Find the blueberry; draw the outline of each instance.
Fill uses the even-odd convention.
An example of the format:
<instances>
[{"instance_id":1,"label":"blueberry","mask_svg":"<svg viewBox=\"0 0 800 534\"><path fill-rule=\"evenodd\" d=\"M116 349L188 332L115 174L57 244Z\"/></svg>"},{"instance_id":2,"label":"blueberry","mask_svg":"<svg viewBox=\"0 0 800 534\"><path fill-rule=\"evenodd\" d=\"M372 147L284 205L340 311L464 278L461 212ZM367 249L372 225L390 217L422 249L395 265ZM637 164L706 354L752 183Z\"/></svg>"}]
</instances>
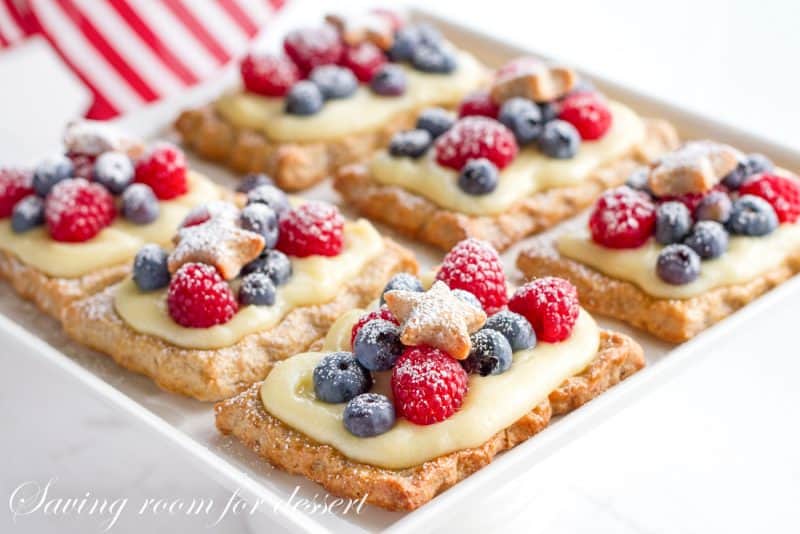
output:
<instances>
[{"instance_id":1,"label":"blueberry","mask_svg":"<svg viewBox=\"0 0 800 534\"><path fill-rule=\"evenodd\" d=\"M723 191L712 191L705 196L697 205L694 215L696 220L700 221L707 220L716 221L724 224L729 219L732 207L732 203L728 194Z\"/></svg>"},{"instance_id":2,"label":"blueberry","mask_svg":"<svg viewBox=\"0 0 800 534\"><path fill-rule=\"evenodd\" d=\"M350 352L334 352L327 355L318 363L313 372L313 381L316 398L321 401L329 403L341 403L349 401L355 397L368 391L372 385L372 377L368 370L361 366Z\"/></svg>"},{"instance_id":3,"label":"blueberry","mask_svg":"<svg viewBox=\"0 0 800 534\"><path fill-rule=\"evenodd\" d=\"M245 176L237 186L236 191L240 193L247 193L259 186L266 185L274 186L274 182L268 175L261 173L255 173Z\"/></svg>"},{"instance_id":4,"label":"blueberry","mask_svg":"<svg viewBox=\"0 0 800 534\"><path fill-rule=\"evenodd\" d=\"M370 82L370 88L375 94L383 96L398 96L405 93L407 85L407 80L405 71L397 65L389 64L385 64L377 71Z\"/></svg>"},{"instance_id":5,"label":"blueberry","mask_svg":"<svg viewBox=\"0 0 800 534\"><path fill-rule=\"evenodd\" d=\"M696 223L687 237L684 242L688 246L698 254L701 259L710 259L719 257L728 249L728 234L721 223L714 221L707 220Z\"/></svg>"},{"instance_id":6,"label":"blueberry","mask_svg":"<svg viewBox=\"0 0 800 534\"><path fill-rule=\"evenodd\" d=\"M158 218L160 210L159 202L149 185L141 183L134 183L125 189L121 197L121 211L124 218L133 223L139 225L149 224Z\"/></svg>"},{"instance_id":7,"label":"blueberry","mask_svg":"<svg viewBox=\"0 0 800 534\"><path fill-rule=\"evenodd\" d=\"M541 135L545 122L539 107L533 101L519 97L515 97L510 99L503 103L499 111L498 120L513 132L518 144L525 145L532 143Z\"/></svg>"},{"instance_id":8,"label":"blueberry","mask_svg":"<svg viewBox=\"0 0 800 534\"><path fill-rule=\"evenodd\" d=\"M772 172L774 169L774 165L772 161L764 155L759 153L752 153L747 156L747 163L750 175L765 172Z\"/></svg>"},{"instance_id":9,"label":"blueberry","mask_svg":"<svg viewBox=\"0 0 800 534\"><path fill-rule=\"evenodd\" d=\"M292 115L307 116L315 114L320 111L324 103L324 97L317 85L310 81L301 81L293 85L286 96L285 112Z\"/></svg>"},{"instance_id":10,"label":"blueberry","mask_svg":"<svg viewBox=\"0 0 800 534\"><path fill-rule=\"evenodd\" d=\"M391 368L404 349L403 345L400 340L400 330L398 326L388 321L380 319L375 319L367 323L358 331L353 344L354 355L360 364L367 369L373 371L385 371Z\"/></svg>"},{"instance_id":11,"label":"blueberry","mask_svg":"<svg viewBox=\"0 0 800 534\"><path fill-rule=\"evenodd\" d=\"M428 131L419 129L404 131L396 133L390 141L389 152L392 156L399 157L403 157L418 158L425 154L432 143L431 135Z\"/></svg>"},{"instance_id":12,"label":"blueberry","mask_svg":"<svg viewBox=\"0 0 800 534\"><path fill-rule=\"evenodd\" d=\"M244 306L248 305L269 306L274 305L276 298L276 288L270 277L266 273L260 272L255 272L244 276L238 294L239 302Z\"/></svg>"},{"instance_id":13,"label":"blueberry","mask_svg":"<svg viewBox=\"0 0 800 534\"><path fill-rule=\"evenodd\" d=\"M461 289L455 289L451 291L452 295L463 302L468 304L478 309L483 310L483 306L478 298L472 293L468 291Z\"/></svg>"},{"instance_id":14,"label":"blueberry","mask_svg":"<svg viewBox=\"0 0 800 534\"><path fill-rule=\"evenodd\" d=\"M499 172L496 166L492 162L485 158L471 159L464 165L458 178L458 185L461 190L470 195L476 196L489 194L495 190L499 181Z\"/></svg>"},{"instance_id":15,"label":"blueberry","mask_svg":"<svg viewBox=\"0 0 800 534\"><path fill-rule=\"evenodd\" d=\"M508 370L512 362L512 349L506 337L498 331L490 329L483 329L471 335L472 347L468 357L461 363L468 373L476 373L483 377L492 374L500 374Z\"/></svg>"},{"instance_id":16,"label":"blueberry","mask_svg":"<svg viewBox=\"0 0 800 534\"><path fill-rule=\"evenodd\" d=\"M417 34L419 43L431 46L438 46L442 44L444 40L440 31L432 24L422 22L414 25L413 27Z\"/></svg>"},{"instance_id":17,"label":"blueberry","mask_svg":"<svg viewBox=\"0 0 800 534\"><path fill-rule=\"evenodd\" d=\"M626 181L626 185L632 189L650 194L649 183L649 177L650 169L646 166L639 166L631 172Z\"/></svg>"},{"instance_id":18,"label":"blueberry","mask_svg":"<svg viewBox=\"0 0 800 534\"><path fill-rule=\"evenodd\" d=\"M41 161L34 170L32 182L33 188L38 196L45 197L52 187L57 183L73 176L74 172L74 166L72 161L67 157L63 155L55 155L47 158Z\"/></svg>"},{"instance_id":19,"label":"blueberry","mask_svg":"<svg viewBox=\"0 0 800 534\"><path fill-rule=\"evenodd\" d=\"M735 168L726 175L722 180L722 184L726 186L728 189L737 190L751 174L746 158L740 158Z\"/></svg>"},{"instance_id":20,"label":"blueberry","mask_svg":"<svg viewBox=\"0 0 800 534\"><path fill-rule=\"evenodd\" d=\"M559 106L554 102L543 102L537 104L541 113L542 119L545 123L556 119L559 113Z\"/></svg>"},{"instance_id":21,"label":"blueberry","mask_svg":"<svg viewBox=\"0 0 800 534\"><path fill-rule=\"evenodd\" d=\"M686 245L682 244L672 244L665 247L660 253L657 259L656 271L658 276L666 283L674 285L682 285L687 284L693 281L699 276L700 270L700 257L696 252Z\"/></svg>"},{"instance_id":22,"label":"blueberry","mask_svg":"<svg viewBox=\"0 0 800 534\"><path fill-rule=\"evenodd\" d=\"M292 266L291 261L286 255L279 251L266 249L260 256L243 267L241 273L245 275L256 272L261 272L268 275L275 285L279 286L284 284L288 281L292 274Z\"/></svg>"},{"instance_id":23,"label":"blueberry","mask_svg":"<svg viewBox=\"0 0 800 534\"><path fill-rule=\"evenodd\" d=\"M120 152L114 152L112 151L101 154L94 163L93 170L93 180L102 185L110 192L115 195L119 195L133 182L135 171L133 163L128 155Z\"/></svg>"},{"instance_id":24,"label":"blueberry","mask_svg":"<svg viewBox=\"0 0 800 534\"><path fill-rule=\"evenodd\" d=\"M771 205L762 198L752 195L744 195L733 202L731 213L726 225L728 230L734 234L750 236L761 236L769 234L777 228L778 224L778 220L775 212Z\"/></svg>"},{"instance_id":25,"label":"blueberry","mask_svg":"<svg viewBox=\"0 0 800 534\"><path fill-rule=\"evenodd\" d=\"M391 278L384 288L380 300L381 305L385 304L384 296L387 291L394 290L399 290L419 292L425 291L422 284L418 278L408 273L398 273Z\"/></svg>"},{"instance_id":26,"label":"blueberry","mask_svg":"<svg viewBox=\"0 0 800 534\"><path fill-rule=\"evenodd\" d=\"M266 184L257 186L247 193L247 204L257 203L261 203L265 204L274 210L278 216L279 216L290 209L290 203L286 194L281 190L273 185Z\"/></svg>"},{"instance_id":27,"label":"blueberry","mask_svg":"<svg viewBox=\"0 0 800 534\"><path fill-rule=\"evenodd\" d=\"M358 89L358 81L352 71L346 68L333 65L323 65L314 68L311 72L309 78L319 89L324 99L337 99L346 98L352 95Z\"/></svg>"},{"instance_id":28,"label":"blueberry","mask_svg":"<svg viewBox=\"0 0 800 534\"><path fill-rule=\"evenodd\" d=\"M665 245L681 242L688 233L692 224L691 215L688 209L683 203L676 201L668 201L657 206L656 213L656 224L655 237L658 242Z\"/></svg>"},{"instance_id":29,"label":"blueberry","mask_svg":"<svg viewBox=\"0 0 800 534\"><path fill-rule=\"evenodd\" d=\"M507 339L513 352L534 348L537 342L535 333L530 323L524 316L507 310L503 310L494 314L488 318L483 328L498 331Z\"/></svg>"},{"instance_id":30,"label":"blueberry","mask_svg":"<svg viewBox=\"0 0 800 534\"><path fill-rule=\"evenodd\" d=\"M412 65L418 70L429 73L445 74L453 72L457 66L457 62L453 53L449 50L440 45L433 45L422 42L414 50L412 58Z\"/></svg>"},{"instance_id":31,"label":"blueberry","mask_svg":"<svg viewBox=\"0 0 800 534\"><path fill-rule=\"evenodd\" d=\"M411 26L406 26L398 31L395 35L392 45L388 52L389 58L395 62L410 61L419 42L420 38L419 33L415 27Z\"/></svg>"},{"instance_id":32,"label":"blueberry","mask_svg":"<svg viewBox=\"0 0 800 534\"><path fill-rule=\"evenodd\" d=\"M575 156L580 146L580 136L575 127L564 121L557 119L546 123L538 140L538 145L540 150L549 157L557 159L569 159Z\"/></svg>"},{"instance_id":33,"label":"blueberry","mask_svg":"<svg viewBox=\"0 0 800 534\"><path fill-rule=\"evenodd\" d=\"M353 435L364 438L376 436L387 432L394 426L396 419L395 409L390 399L384 395L373 393L365 393L355 397L348 402L343 413L343 422L346 429Z\"/></svg>"},{"instance_id":34,"label":"blueberry","mask_svg":"<svg viewBox=\"0 0 800 534\"><path fill-rule=\"evenodd\" d=\"M260 203L254 203L246 206L242 209L240 216L240 224L243 229L251 231L260 235L264 238L265 244L265 248L270 249L274 248L277 242L279 230L278 225L278 217L274 210L266 204Z\"/></svg>"},{"instance_id":35,"label":"blueberry","mask_svg":"<svg viewBox=\"0 0 800 534\"><path fill-rule=\"evenodd\" d=\"M43 199L35 195L29 195L20 200L13 208L11 220L11 228L16 233L21 233L41 225L44 223L44 203Z\"/></svg>"},{"instance_id":36,"label":"blueberry","mask_svg":"<svg viewBox=\"0 0 800 534\"><path fill-rule=\"evenodd\" d=\"M428 131L433 139L438 137L450 129L455 122L454 116L446 110L438 107L430 108L423 111L418 118L416 124L416 128Z\"/></svg>"},{"instance_id":37,"label":"blueberry","mask_svg":"<svg viewBox=\"0 0 800 534\"><path fill-rule=\"evenodd\" d=\"M135 257L133 267L133 280L141 291L150 291L166 287L170 281L170 274L167 265L168 253L156 244L147 244L140 249Z\"/></svg>"}]
</instances>

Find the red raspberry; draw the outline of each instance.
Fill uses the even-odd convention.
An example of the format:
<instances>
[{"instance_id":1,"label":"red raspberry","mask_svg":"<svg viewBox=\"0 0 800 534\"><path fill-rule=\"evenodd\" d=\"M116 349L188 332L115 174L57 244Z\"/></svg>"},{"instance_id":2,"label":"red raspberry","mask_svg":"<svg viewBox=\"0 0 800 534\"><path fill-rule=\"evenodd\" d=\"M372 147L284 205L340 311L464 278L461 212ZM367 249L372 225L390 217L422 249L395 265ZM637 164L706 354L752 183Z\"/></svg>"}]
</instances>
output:
<instances>
[{"instance_id":1,"label":"red raspberry","mask_svg":"<svg viewBox=\"0 0 800 534\"><path fill-rule=\"evenodd\" d=\"M4 168L0 170L0 218L10 217L12 213L14 205L23 198L34 192L31 184L32 176L30 172L8 168Z\"/></svg>"},{"instance_id":2,"label":"red raspberry","mask_svg":"<svg viewBox=\"0 0 800 534\"><path fill-rule=\"evenodd\" d=\"M406 348L397 360L392 371L391 383L397 414L418 425L427 425L439 422L448 418L459 409L468 390L468 375L459 362L442 351L426 346L413 346Z\"/></svg>"},{"instance_id":3,"label":"red raspberry","mask_svg":"<svg viewBox=\"0 0 800 534\"><path fill-rule=\"evenodd\" d=\"M349 68L360 82L365 83L371 81L374 75L382 65L387 62L387 58L382 50L370 42L364 42L355 46L348 47L344 52L341 62L342 66Z\"/></svg>"},{"instance_id":4,"label":"red raspberry","mask_svg":"<svg viewBox=\"0 0 800 534\"><path fill-rule=\"evenodd\" d=\"M800 216L800 179L766 173L762 173L749 178L739 189L740 195L749 194L758 196L764 199L772 205L781 223L787 222L792 223L797 221Z\"/></svg>"},{"instance_id":5,"label":"red raspberry","mask_svg":"<svg viewBox=\"0 0 800 534\"><path fill-rule=\"evenodd\" d=\"M268 54L257 54L251 51L242 61L240 67L241 78L246 89L251 92L269 97L284 97L288 91L300 78L300 73L292 61L287 58Z\"/></svg>"},{"instance_id":6,"label":"red raspberry","mask_svg":"<svg viewBox=\"0 0 800 534\"><path fill-rule=\"evenodd\" d=\"M604 136L611 126L612 122L612 114L605 100L595 94L587 93L579 93L567 97L561 104L559 118L573 125L579 132L583 140L597 140Z\"/></svg>"},{"instance_id":7,"label":"red raspberry","mask_svg":"<svg viewBox=\"0 0 800 534\"><path fill-rule=\"evenodd\" d=\"M94 163L97 157L94 155L72 152L67 154L67 157L72 161L74 169L73 173L74 177L78 177L83 178L91 182L93 178L93 171Z\"/></svg>"},{"instance_id":8,"label":"red raspberry","mask_svg":"<svg viewBox=\"0 0 800 534\"><path fill-rule=\"evenodd\" d=\"M343 245L343 230L344 220L336 207L329 204L318 202L308 202L285 213L281 218L279 225L279 238L276 248L288 255L298 257L305 257L313 255L336 256L341 252Z\"/></svg>"},{"instance_id":9,"label":"red raspberry","mask_svg":"<svg viewBox=\"0 0 800 534\"><path fill-rule=\"evenodd\" d=\"M55 241L70 242L84 242L94 237L104 228L110 225L116 216L116 211L113 197L104 187L98 184L89 182L82 178L77 178L60 181L52 188L45 201L45 214L46 224L50 235Z\"/></svg>"},{"instance_id":10,"label":"red raspberry","mask_svg":"<svg viewBox=\"0 0 800 534\"><path fill-rule=\"evenodd\" d=\"M231 289L213 266L199 263L188 263L181 266L170 281L167 298L168 311L173 320L180 325L189 328L206 328L227 322L238 312L238 303Z\"/></svg>"},{"instance_id":11,"label":"red raspberry","mask_svg":"<svg viewBox=\"0 0 800 534\"><path fill-rule=\"evenodd\" d=\"M718 184L709 191L701 193L687 193L680 195L671 195L663 196L658 198L659 203L662 203L670 201L677 201L683 203L689 210L693 215L694 213L701 202L710 192L717 191L721 191L725 193L729 192L727 188L722 184Z\"/></svg>"},{"instance_id":12,"label":"red raspberry","mask_svg":"<svg viewBox=\"0 0 800 534\"><path fill-rule=\"evenodd\" d=\"M560 342L568 338L571 334L579 313L579 302L576 288L569 281L551 276L537 279L518 288L509 302L509 309L514 312L526 317L532 326L539 340L550 343Z\"/></svg>"},{"instance_id":13,"label":"red raspberry","mask_svg":"<svg viewBox=\"0 0 800 534\"><path fill-rule=\"evenodd\" d=\"M169 200L184 194L188 191L187 174L187 163L184 153L174 145L167 143L158 143L143 157L137 162L135 181L149 185L159 200Z\"/></svg>"},{"instance_id":14,"label":"red raspberry","mask_svg":"<svg viewBox=\"0 0 800 534\"><path fill-rule=\"evenodd\" d=\"M441 165L460 171L465 164L471 159L484 158L488 159L500 169L508 165L514 158L519 150L513 134L510 130L498 121L484 117L472 116L457 120L455 125L437 139L435 145L437 162Z\"/></svg>"},{"instance_id":15,"label":"red raspberry","mask_svg":"<svg viewBox=\"0 0 800 534\"><path fill-rule=\"evenodd\" d=\"M501 260L497 252L488 242L470 238L458 243L445 257L436 276L437 280L443 281L452 289L460 289L468 291L477 297L487 314L491 315L496 312L508 302L506 280Z\"/></svg>"},{"instance_id":16,"label":"red raspberry","mask_svg":"<svg viewBox=\"0 0 800 534\"><path fill-rule=\"evenodd\" d=\"M327 25L316 28L300 28L289 32L284 40L284 50L293 61L303 75L307 75L315 66L339 63L343 52L343 45L337 31L332 27Z\"/></svg>"},{"instance_id":17,"label":"red raspberry","mask_svg":"<svg viewBox=\"0 0 800 534\"><path fill-rule=\"evenodd\" d=\"M382 319L398 325L399 322L388 308L384 305L379 308L378 310L372 311L361 316L357 322L353 326L351 332L351 347L353 344L357 334L364 325L373 320Z\"/></svg>"},{"instance_id":18,"label":"red raspberry","mask_svg":"<svg viewBox=\"0 0 800 534\"><path fill-rule=\"evenodd\" d=\"M491 98L488 91L476 91L466 96L459 105L458 114L459 117L474 116L483 116L491 118L497 118L499 111L499 107Z\"/></svg>"},{"instance_id":19,"label":"red raspberry","mask_svg":"<svg viewBox=\"0 0 800 534\"><path fill-rule=\"evenodd\" d=\"M638 247L645 243L654 232L656 219L655 206L645 194L634 190L626 186L622 186L605 192L597 202L589 220L589 226L593 240L600 245L610 248L621 249Z\"/></svg>"}]
</instances>

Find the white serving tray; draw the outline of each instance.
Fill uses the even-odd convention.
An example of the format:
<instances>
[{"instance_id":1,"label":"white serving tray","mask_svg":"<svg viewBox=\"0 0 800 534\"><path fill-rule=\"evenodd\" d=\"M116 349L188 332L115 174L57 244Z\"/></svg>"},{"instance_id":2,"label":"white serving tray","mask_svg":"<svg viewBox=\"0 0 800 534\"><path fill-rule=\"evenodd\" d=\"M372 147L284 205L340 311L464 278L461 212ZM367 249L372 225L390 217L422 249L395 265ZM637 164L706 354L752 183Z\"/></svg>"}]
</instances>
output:
<instances>
[{"instance_id":1,"label":"white serving tray","mask_svg":"<svg viewBox=\"0 0 800 534\"><path fill-rule=\"evenodd\" d=\"M110 359L70 342L55 323L15 296L7 284L0 284L0 343L9 353L34 354L46 359L120 409L146 424L159 436L180 446L204 471L251 502L261 500L262 519L296 530L351 532L384 530L397 531L429 531L446 528L460 507L481 505L480 491L498 487L546 458L550 453L686 368L690 361L702 356L716 339L756 314L774 312L781 304L800 295L800 278L795 278L689 342L676 347L612 321L600 320L600 324L632 334L645 348L648 367L575 412L556 421L538 435L494 460L490 465L411 514L391 513L367 505L360 514L310 514L286 505L292 496L323 501L325 494L321 487L300 477L291 476L272 468L233 439L220 436L215 430L211 405L163 392L148 379L118 368ZM675 123L683 137L711 137L746 150L766 153L780 166L800 170L800 154L787 147L765 141L721 122L689 113L667 103L634 92L591 72L583 72L611 97L625 102L644 115L663 117ZM119 126L144 137L163 135L180 109L206 101L236 79L231 68L219 80L121 121ZM453 42L472 51L491 67L522 54L541 55L532 50L523 50L487 36L421 12L413 12L415 18L433 20ZM433 266L442 256L438 251L397 238L418 252L423 267ZM194 160L192 164L226 186L234 183L233 178L223 170ZM315 188L302 196L333 201L338 200L327 184ZM518 245L504 255L507 271L513 272Z\"/></svg>"}]
</instances>

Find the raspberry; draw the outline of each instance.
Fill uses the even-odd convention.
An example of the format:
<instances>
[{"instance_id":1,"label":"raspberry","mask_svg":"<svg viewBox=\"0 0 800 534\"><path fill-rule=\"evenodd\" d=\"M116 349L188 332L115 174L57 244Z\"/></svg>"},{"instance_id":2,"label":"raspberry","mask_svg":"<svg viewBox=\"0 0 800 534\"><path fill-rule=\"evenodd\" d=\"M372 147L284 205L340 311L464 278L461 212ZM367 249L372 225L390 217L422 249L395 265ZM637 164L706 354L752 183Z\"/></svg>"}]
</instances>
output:
<instances>
[{"instance_id":1,"label":"raspberry","mask_svg":"<svg viewBox=\"0 0 800 534\"><path fill-rule=\"evenodd\" d=\"M507 302L507 294L506 281L502 263L496 250L488 242L470 238L460 242L446 255L438 272L436 278L444 282L452 289L461 289L472 293L480 302L487 314L491 315L503 307Z\"/></svg>"},{"instance_id":2,"label":"raspberry","mask_svg":"<svg viewBox=\"0 0 800 534\"><path fill-rule=\"evenodd\" d=\"M158 143L146 155L137 162L135 181L149 185L159 200L169 200L184 194L188 191L187 174L187 164L185 156L181 150L169 143Z\"/></svg>"},{"instance_id":3,"label":"raspberry","mask_svg":"<svg viewBox=\"0 0 800 534\"><path fill-rule=\"evenodd\" d=\"M579 304L577 290L571 283L564 279L553 277L546 277L537 279L518 288L509 302L509 310L524 316L531 324L538 340L551 343L559 342L568 338L571 334L579 313Z\"/></svg>"},{"instance_id":4,"label":"raspberry","mask_svg":"<svg viewBox=\"0 0 800 534\"><path fill-rule=\"evenodd\" d=\"M300 78L300 74L296 66L288 58L267 54L258 54L251 52L242 61L240 67L241 78L246 89L251 92L262 95L274 97L284 97L288 91Z\"/></svg>"},{"instance_id":5,"label":"raspberry","mask_svg":"<svg viewBox=\"0 0 800 534\"><path fill-rule=\"evenodd\" d=\"M726 194L728 193L728 189L724 185L718 184L709 191L701 193L687 193L680 195L671 195L663 196L658 199L660 203L671 201L677 201L682 203L689 209L690 213L694 214L697 208L708 195L713 192L722 192Z\"/></svg>"},{"instance_id":6,"label":"raspberry","mask_svg":"<svg viewBox=\"0 0 800 534\"><path fill-rule=\"evenodd\" d=\"M497 118L500 108L491 98L488 91L476 91L466 96L459 105L458 114L460 118L468 116L483 116L491 118Z\"/></svg>"},{"instance_id":7,"label":"raspberry","mask_svg":"<svg viewBox=\"0 0 800 534\"><path fill-rule=\"evenodd\" d=\"M573 125L578 131L583 140L597 140L604 136L612 124L612 115L606 102L596 94L588 93L579 93L567 97L561 104L559 118Z\"/></svg>"},{"instance_id":8,"label":"raspberry","mask_svg":"<svg viewBox=\"0 0 800 534\"><path fill-rule=\"evenodd\" d=\"M453 127L438 138L435 143L437 161L440 165L460 171L470 159L485 158L491 161L498 169L502 169L512 161L518 152L518 147L512 132L498 121L484 117L471 116L458 120Z\"/></svg>"},{"instance_id":9,"label":"raspberry","mask_svg":"<svg viewBox=\"0 0 800 534\"><path fill-rule=\"evenodd\" d=\"M399 324L399 323L390 310L384 305L379 308L378 310L372 311L361 316L357 322L353 326L351 332L351 347L352 347L358 332L364 325L373 320L382 319L390 322L394 324Z\"/></svg>"},{"instance_id":10,"label":"raspberry","mask_svg":"<svg viewBox=\"0 0 800 534\"><path fill-rule=\"evenodd\" d=\"M391 383L397 414L418 425L428 425L445 420L459 409L468 389L468 375L459 362L440 350L426 346L407 347L397 360L392 371Z\"/></svg>"},{"instance_id":11,"label":"raspberry","mask_svg":"<svg viewBox=\"0 0 800 534\"><path fill-rule=\"evenodd\" d=\"M610 248L621 249L638 247L645 243L655 231L656 217L656 208L645 194L634 190L626 186L622 186L608 191L602 195L596 204L589 220L589 226L593 240L600 245Z\"/></svg>"},{"instance_id":12,"label":"raspberry","mask_svg":"<svg viewBox=\"0 0 800 534\"><path fill-rule=\"evenodd\" d=\"M84 242L94 237L104 228L112 223L116 215L116 211L112 195L103 187L98 184L91 183L82 178L64 180L53 186L45 201L45 214L46 224L50 235L55 241L70 242Z\"/></svg>"},{"instance_id":13,"label":"raspberry","mask_svg":"<svg viewBox=\"0 0 800 534\"><path fill-rule=\"evenodd\" d=\"M307 75L315 66L339 63L343 52L343 46L337 31L332 27L327 25L317 28L302 28L294 30L288 33L283 43L285 51L299 69L302 75Z\"/></svg>"},{"instance_id":14,"label":"raspberry","mask_svg":"<svg viewBox=\"0 0 800 534\"><path fill-rule=\"evenodd\" d=\"M276 248L288 255L298 257L305 257L313 255L334 256L339 254L343 246L343 230L344 220L336 207L331 205L319 202L308 202L285 213L281 218L279 225L279 238Z\"/></svg>"},{"instance_id":15,"label":"raspberry","mask_svg":"<svg viewBox=\"0 0 800 534\"><path fill-rule=\"evenodd\" d=\"M360 82L365 83L370 82L381 66L387 62L386 56L383 51L373 44L369 42L364 42L359 45L348 47L344 52L341 62L342 66L349 68Z\"/></svg>"},{"instance_id":16,"label":"raspberry","mask_svg":"<svg viewBox=\"0 0 800 534\"><path fill-rule=\"evenodd\" d=\"M228 285L213 266L199 263L187 263L180 267L171 280L168 291L167 300L168 311L173 320L180 325L189 328L206 328L227 322L234 316L238 309L237 301L233 293Z\"/></svg>"},{"instance_id":17,"label":"raspberry","mask_svg":"<svg viewBox=\"0 0 800 534\"><path fill-rule=\"evenodd\" d=\"M92 181L94 164L98 156L73 152L71 152L66 155L72 161L74 168L73 173L74 177L79 177L87 180Z\"/></svg>"},{"instance_id":18,"label":"raspberry","mask_svg":"<svg viewBox=\"0 0 800 534\"><path fill-rule=\"evenodd\" d=\"M772 205L781 223L787 222L792 223L797 221L800 216L800 180L778 175L766 173L761 173L750 178L740 187L739 191L741 195L750 194L763 198Z\"/></svg>"},{"instance_id":19,"label":"raspberry","mask_svg":"<svg viewBox=\"0 0 800 534\"><path fill-rule=\"evenodd\" d=\"M0 169L0 218L10 217L16 203L26 196L31 195L34 191L32 187L32 176L30 172L9 168L7 169Z\"/></svg>"}]
</instances>

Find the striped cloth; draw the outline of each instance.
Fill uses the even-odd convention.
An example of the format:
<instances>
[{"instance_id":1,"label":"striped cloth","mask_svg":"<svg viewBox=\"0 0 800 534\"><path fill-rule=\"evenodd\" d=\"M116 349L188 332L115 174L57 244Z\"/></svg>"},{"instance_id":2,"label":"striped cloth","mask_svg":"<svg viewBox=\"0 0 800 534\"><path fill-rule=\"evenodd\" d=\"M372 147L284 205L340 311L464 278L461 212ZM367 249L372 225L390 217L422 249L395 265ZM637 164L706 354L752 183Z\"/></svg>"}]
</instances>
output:
<instances>
[{"instance_id":1,"label":"striped cloth","mask_svg":"<svg viewBox=\"0 0 800 534\"><path fill-rule=\"evenodd\" d=\"M85 116L96 119L108 119L180 91L206 78L246 49L248 43L283 4L285 0L0 0L0 48L12 46L27 36L39 33L43 35L63 60L94 94L94 102Z\"/></svg>"}]
</instances>

